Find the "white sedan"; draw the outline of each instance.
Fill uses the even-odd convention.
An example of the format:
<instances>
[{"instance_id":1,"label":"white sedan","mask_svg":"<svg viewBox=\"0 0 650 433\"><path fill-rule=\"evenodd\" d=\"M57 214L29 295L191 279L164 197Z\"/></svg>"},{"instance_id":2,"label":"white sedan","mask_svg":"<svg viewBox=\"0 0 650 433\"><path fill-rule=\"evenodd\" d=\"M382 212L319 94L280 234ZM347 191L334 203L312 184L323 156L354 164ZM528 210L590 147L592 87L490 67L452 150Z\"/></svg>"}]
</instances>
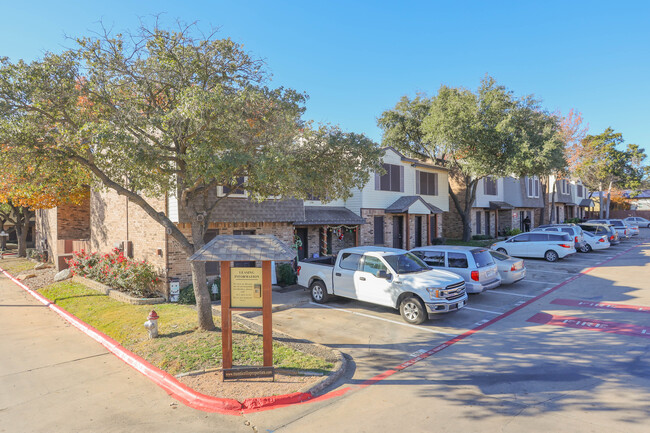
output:
<instances>
[{"instance_id":1,"label":"white sedan","mask_svg":"<svg viewBox=\"0 0 650 433\"><path fill-rule=\"evenodd\" d=\"M590 232L584 231L584 238L586 242L585 251L582 252L588 252L594 250L601 250L609 248L611 244L610 243L607 235L597 235Z\"/></svg>"},{"instance_id":2,"label":"white sedan","mask_svg":"<svg viewBox=\"0 0 650 433\"><path fill-rule=\"evenodd\" d=\"M493 243L490 248L511 256L520 257L531 257L544 258L550 262L554 262L569 255L576 253L573 238L565 233L532 232L516 235L504 241Z\"/></svg>"},{"instance_id":3,"label":"white sedan","mask_svg":"<svg viewBox=\"0 0 650 433\"><path fill-rule=\"evenodd\" d=\"M627 223L635 224L639 227L643 227L650 228L650 220L647 219L642 217L628 217L623 220Z\"/></svg>"}]
</instances>

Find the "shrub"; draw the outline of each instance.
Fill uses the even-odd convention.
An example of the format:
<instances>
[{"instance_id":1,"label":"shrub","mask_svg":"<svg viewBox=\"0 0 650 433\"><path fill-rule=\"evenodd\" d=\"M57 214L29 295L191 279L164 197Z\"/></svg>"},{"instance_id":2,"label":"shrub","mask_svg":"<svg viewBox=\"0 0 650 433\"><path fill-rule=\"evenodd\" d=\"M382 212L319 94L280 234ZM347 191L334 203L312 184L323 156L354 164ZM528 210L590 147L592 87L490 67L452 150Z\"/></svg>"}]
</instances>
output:
<instances>
[{"instance_id":1,"label":"shrub","mask_svg":"<svg viewBox=\"0 0 650 433\"><path fill-rule=\"evenodd\" d=\"M127 293L137 297L152 297L156 295L156 286L160 280L154 267L144 261L136 261L126 258L119 249L115 249L110 253L102 255L95 253L87 253L83 250L73 253L73 258L66 260L73 274L92 279L119 291Z\"/></svg>"},{"instance_id":2,"label":"shrub","mask_svg":"<svg viewBox=\"0 0 650 433\"><path fill-rule=\"evenodd\" d=\"M194 291L193 284L189 284L189 285L179 290L178 304L196 305L196 300ZM217 277L211 284L208 280L207 285L210 291L210 296L212 301L220 300L221 296L220 277ZM211 289L213 284L217 285L218 289L217 293L213 294Z\"/></svg>"},{"instance_id":3,"label":"shrub","mask_svg":"<svg viewBox=\"0 0 650 433\"><path fill-rule=\"evenodd\" d=\"M510 229L505 232L506 236L514 236L523 232L519 229L515 228L511 229Z\"/></svg>"},{"instance_id":4,"label":"shrub","mask_svg":"<svg viewBox=\"0 0 650 433\"><path fill-rule=\"evenodd\" d=\"M28 249L27 251L27 255L28 257L38 261L44 263L48 261L48 251L46 250Z\"/></svg>"},{"instance_id":5,"label":"shrub","mask_svg":"<svg viewBox=\"0 0 650 433\"><path fill-rule=\"evenodd\" d=\"M431 238L431 244L434 245L441 245L445 244L446 240L446 238L442 237Z\"/></svg>"},{"instance_id":6,"label":"shrub","mask_svg":"<svg viewBox=\"0 0 650 433\"><path fill-rule=\"evenodd\" d=\"M565 223L573 223L578 224L576 223L580 223L583 221L579 218L573 218L565 220Z\"/></svg>"},{"instance_id":7,"label":"shrub","mask_svg":"<svg viewBox=\"0 0 650 433\"><path fill-rule=\"evenodd\" d=\"M490 235L473 235L472 238L472 240L487 240L492 239L492 236Z\"/></svg>"},{"instance_id":8,"label":"shrub","mask_svg":"<svg viewBox=\"0 0 650 433\"><path fill-rule=\"evenodd\" d=\"M297 276L291 264L285 263L281 263L276 266L277 280L279 285L283 286L292 285L297 282Z\"/></svg>"}]
</instances>

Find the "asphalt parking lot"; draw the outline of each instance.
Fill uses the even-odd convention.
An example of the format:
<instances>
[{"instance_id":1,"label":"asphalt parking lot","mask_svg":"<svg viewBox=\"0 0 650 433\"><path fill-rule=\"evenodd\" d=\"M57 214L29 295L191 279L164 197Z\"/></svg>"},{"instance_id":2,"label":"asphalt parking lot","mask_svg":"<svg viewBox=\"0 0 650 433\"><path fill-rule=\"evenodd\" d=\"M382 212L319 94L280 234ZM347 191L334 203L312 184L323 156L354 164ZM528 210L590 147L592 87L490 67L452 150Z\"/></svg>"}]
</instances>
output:
<instances>
[{"instance_id":1,"label":"asphalt parking lot","mask_svg":"<svg viewBox=\"0 0 650 433\"><path fill-rule=\"evenodd\" d=\"M335 298L325 304L316 304L310 301L308 291L297 291L294 295L302 299L303 305L273 313L273 328L298 338L305 339L338 349L350 358L350 367L344 380L348 383L362 383L391 368L417 356L425 351L476 328L512 310L590 268L601 265L650 237L650 229L641 229L641 235L612 246L606 250L578 253L554 263L549 263L542 259L524 259L527 270L526 278L514 284L506 285L478 294L470 295L468 305L459 311L441 315L420 325L411 325L403 321L397 310L342 298Z\"/></svg>"}]
</instances>

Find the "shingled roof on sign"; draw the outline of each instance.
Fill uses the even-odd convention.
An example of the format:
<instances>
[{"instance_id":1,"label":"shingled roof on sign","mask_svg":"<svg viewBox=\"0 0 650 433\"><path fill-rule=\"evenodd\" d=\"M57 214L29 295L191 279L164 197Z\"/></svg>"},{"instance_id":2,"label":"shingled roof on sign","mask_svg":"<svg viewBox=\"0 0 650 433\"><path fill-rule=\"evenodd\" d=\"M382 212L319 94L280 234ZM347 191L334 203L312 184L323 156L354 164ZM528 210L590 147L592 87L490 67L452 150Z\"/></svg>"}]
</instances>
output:
<instances>
[{"instance_id":1,"label":"shingled roof on sign","mask_svg":"<svg viewBox=\"0 0 650 433\"><path fill-rule=\"evenodd\" d=\"M218 235L190 257L188 261L290 261L295 258L296 252L273 235Z\"/></svg>"},{"instance_id":2,"label":"shingled roof on sign","mask_svg":"<svg viewBox=\"0 0 650 433\"><path fill-rule=\"evenodd\" d=\"M578 206L583 207L594 207L595 205L593 201L591 199L585 198L586 199L582 199Z\"/></svg>"}]
</instances>

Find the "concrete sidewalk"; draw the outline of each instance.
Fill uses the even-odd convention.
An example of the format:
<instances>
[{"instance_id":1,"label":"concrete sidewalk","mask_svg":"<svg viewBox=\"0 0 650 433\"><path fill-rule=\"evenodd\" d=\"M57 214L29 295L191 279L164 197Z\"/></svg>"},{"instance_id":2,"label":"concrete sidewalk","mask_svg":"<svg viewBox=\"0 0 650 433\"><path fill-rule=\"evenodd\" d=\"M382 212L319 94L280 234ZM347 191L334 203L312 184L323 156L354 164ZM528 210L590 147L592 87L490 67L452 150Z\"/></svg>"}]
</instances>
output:
<instances>
[{"instance_id":1,"label":"concrete sidewalk","mask_svg":"<svg viewBox=\"0 0 650 433\"><path fill-rule=\"evenodd\" d=\"M0 432L43 432L62 431L69 432L86 431L119 432L145 430L161 432L193 431L251 432L240 417L204 413L187 407L170 397L160 388L95 342L69 324L6 277L0 273L0 390Z\"/></svg>"}]
</instances>

